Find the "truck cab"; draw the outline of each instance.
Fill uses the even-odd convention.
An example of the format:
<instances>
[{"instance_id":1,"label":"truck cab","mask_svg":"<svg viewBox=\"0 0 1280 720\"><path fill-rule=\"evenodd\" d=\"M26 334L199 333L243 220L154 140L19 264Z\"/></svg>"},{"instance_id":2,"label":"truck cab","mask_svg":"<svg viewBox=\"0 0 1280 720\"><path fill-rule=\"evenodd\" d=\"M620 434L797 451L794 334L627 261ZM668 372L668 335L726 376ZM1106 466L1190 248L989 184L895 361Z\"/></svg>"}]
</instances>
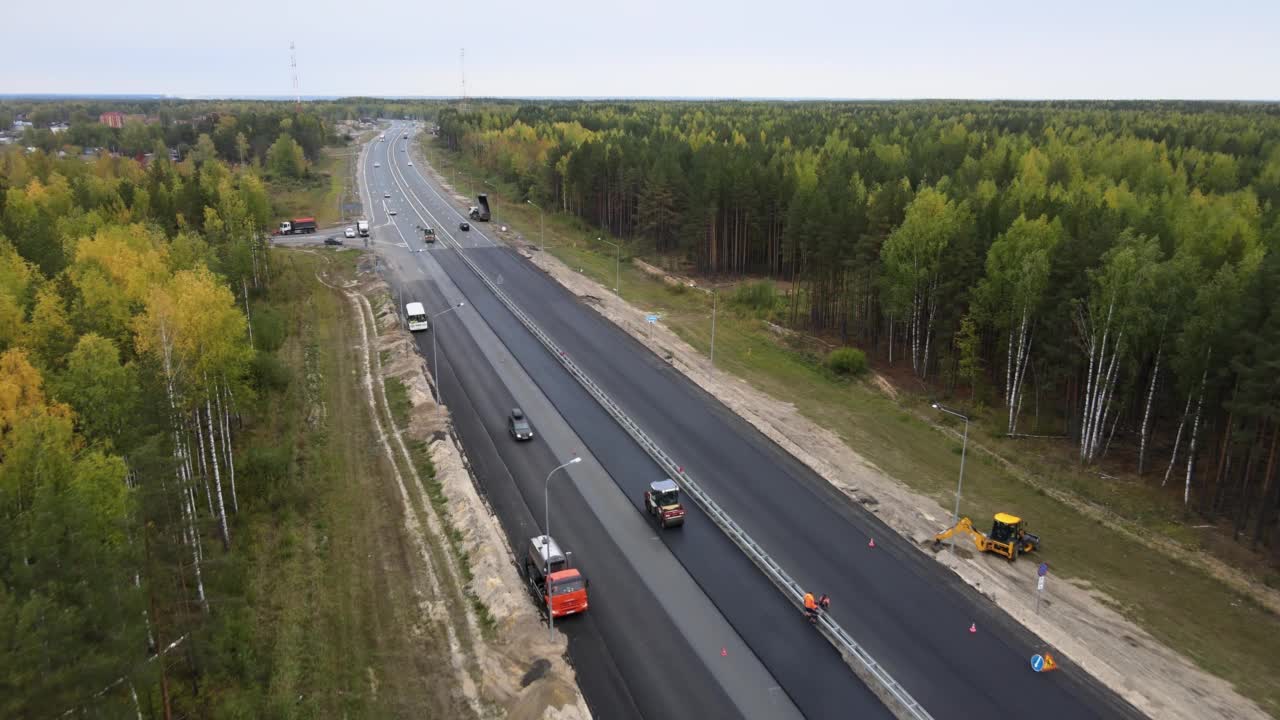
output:
<instances>
[{"instance_id":1,"label":"truck cab","mask_svg":"<svg viewBox=\"0 0 1280 720\"><path fill-rule=\"evenodd\" d=\"M357 231L361 237L368 237L370 233L370 226L368 220L357 220Z\"/></svg>"},{"instance_id":2,"label":"truck cab","mask_svg":"<svg viewBox=\"0 0 1280 720\"><path fill-rule=\"evenodd\" d=\"M586 577L577 569L570 566L569 554L562 551L554 539L547 535L541 535L530 539L523 569L531 591L543 609L549 609L553 619L587 611L589 606Z\"/></svg>"}]
</instances>

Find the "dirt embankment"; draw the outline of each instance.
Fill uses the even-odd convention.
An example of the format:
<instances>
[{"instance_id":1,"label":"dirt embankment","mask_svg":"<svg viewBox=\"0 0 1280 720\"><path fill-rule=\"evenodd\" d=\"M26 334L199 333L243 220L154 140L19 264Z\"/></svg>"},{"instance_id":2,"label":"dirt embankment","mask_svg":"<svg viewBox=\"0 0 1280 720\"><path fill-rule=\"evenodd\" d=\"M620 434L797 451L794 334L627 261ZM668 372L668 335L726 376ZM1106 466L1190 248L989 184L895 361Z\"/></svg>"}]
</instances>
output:
<instances>
[{"instance_id":1,"label":"dirt embankment","mask_svg":"<svg viewBox=\"0 0 1280 720\"><path fill-rule=\"evenodd\" d=\"M1104 597L1082 583L1050 582L1038 615L1035 608L1036 563L1009 563L969 554L938 553L935 557L1045 641L1045 648L1068 659L1067 673L1082 668L1151 717L1183 720L1268 718L1256 704L1235 692L1228 682L1206 673L1104 604ZM840 438L801 415L792 404L767 396L740 379L712 368L707 358L661 324L647 325L644 312L620 300L615 294L544 252L525 250L522 254L621 328L660 356L669 359L677 369L827 480L925 551L937 529L947 524L952 514L932 499L911 491L844 444Z\"/></svg>"},{"instance_id":2,"label":"dirt embankment","mask_svg":"<svg viewBox=\"0 0 1280 720\"><path fill-rule=\"evenodd\" d=\"M591 715L577 685L575 673L565 660L566 639L558 632L549 640L544 624L525 591L498 522L478 492L444 408L435 403L427 367L408 331L401 326L387 285L371 273L362 270L359 283L344 290L364 307L360 316L376 322L376 336L369 334L371 365L381 372L376 383L386 408L384 379L395 378L405 385L412 407L408 430L395 430L387 448L397 446L406 461L415 442L425 443L435 477L423 477L411 461L399 464L406 469L406 512L423 519L413 531L428 534L437 551L423 550L424 561L440 584L457 586L446 599L455 608L433 608L430 614L449 623L456 668L465 669L467 684L474 683L481 716L531 720L588 720ZM432 504L431 495L438 490L444 501Z\"/></svg>"}]
</instances>

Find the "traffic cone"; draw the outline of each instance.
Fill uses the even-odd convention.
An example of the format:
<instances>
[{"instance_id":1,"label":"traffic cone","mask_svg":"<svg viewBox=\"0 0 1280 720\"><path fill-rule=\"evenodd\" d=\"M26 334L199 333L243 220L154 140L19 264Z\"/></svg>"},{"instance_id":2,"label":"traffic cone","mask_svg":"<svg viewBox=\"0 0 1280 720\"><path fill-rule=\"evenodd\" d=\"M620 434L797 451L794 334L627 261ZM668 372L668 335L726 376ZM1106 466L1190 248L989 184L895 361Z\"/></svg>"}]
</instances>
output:
<instances>
[{"instance_id":1,"label":"traffic cone","mask_svg":"<svg viewBox=\"0 0 1280 720\"><path fill-rule=\"evenodd\" d=\"M873 549L877 546L876 545L873 538L869 540L868 547Z\"/></svg>"},{"instance_id":2,"label":"traffic cone","mask_svg":"<svg viewBox=\"0 0 1280 720\"><path fill-rule=\"evenodd\" d=\"M727 657L727 648L723 647L722 648L721 653L721 657Z\"/></svg>"},{"instance_id":3,"label":"traffic cone","mask_svg":"<svg viewBox=\"0 0 1280 720\"><path fill-rule=\"evenodd\" d=\"M976 627L976 621L975 623L971 623L971 625L968 631L972 634L977 632Z\"/></svg>"}]
</instances>

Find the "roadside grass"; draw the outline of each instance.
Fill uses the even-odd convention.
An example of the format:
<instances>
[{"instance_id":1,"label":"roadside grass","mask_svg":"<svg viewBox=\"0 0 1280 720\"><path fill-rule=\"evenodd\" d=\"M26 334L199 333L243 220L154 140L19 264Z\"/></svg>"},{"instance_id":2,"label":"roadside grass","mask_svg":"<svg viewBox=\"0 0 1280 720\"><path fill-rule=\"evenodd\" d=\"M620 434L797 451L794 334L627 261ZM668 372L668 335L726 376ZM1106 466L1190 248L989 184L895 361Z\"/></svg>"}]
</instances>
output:
<instances>
[{"instance_id":1,"label":"roadside grass","mask_svg":"<svg viewBox=\"0 0 1280 720\"><path fill-rule=\"evenodd\" d=\"M297 217L315 217L320 228L338 223L342 215L340 205L344 200L356 202L353 178L353 170L360 147L354 145L344 148L323 148L320 156L312 165L309 176L297 179L278 178L270 180L267 185L275 214L281 219Z\"/></svg>"},{"instance_id":2,"label":"roadside grass","mask_svg":"<svg viewBox=\"0 0 1280 720\"><path fill-rule=\"evenodd\" d=\"M1200 536L1185 523L1179 506L1156 488L1130 480L1114 480L1077 469L1070 461L1070 447L1048 441L1010 441L989 432L981 422L972 425L961 510L982 529L999 510L1019 514L1044 538L1041 558L1052 566L1054 576L1105 593L1114 608L1205 669L1229 681L1273 716L1280 717L1280 683L1273 682L1280 655L1280 619L1254 600L1227 587L1201 569L1135 543L1070 504L1057 499L1037 484L1104 508L1134 530L1160 535L1195 550L1201 548ZM717 367L741 377L770 396L794 403L803 415L838 434L848 445L894 478L950 509L954 502L961 447L958 434L940 432L922 417L959 431L960 422L930 410L925 396L905 394L896 402L865 381L835 379L806 345L782 337L754 314L736 310L721 291L716 324L715 359ZM662 314L661 322L705 355L711 348L711 300L705 292L669 285L635 268L624 244L620 268L621 297L644 311ZM608 289L615 286L615 249L593 239L601 234L574 218L548 213L544 216L547 251ZM501 220L532 242L540 235L538 210L526 204L507 202ZM458 174L477 175L458 155L424 141L424 153L447 180L456 167ZM975 448L979 443L1011 461L1036 483L1018 477L993 456ZM509 197L514 188L498 185L499 197ZM950 524L950 515L937 518L939 531Z\"/></svg>"},{"instance_id":3,"label":"roadside grass","mask_svg":"<svg viewBox=\"0 0 1280 720\"><path fill-rule=\"evenodd\" d=\"M394 551L402 528L391 491L390 468L380 453L360 387L351 377L358 363L348 306L313 276L322 265L332 273L348 273L355 264L342 254L275 251L273 261L278 271L269 294L255 301L255 315L281 317L287 333L274 354L271 389L260 389L252 412L246 414L240 480L242 491L236 554L238 591L215 578L235 601L214 597L211 676L218 686L215 717L237 718L382 717L453 717L445 702L453 675L430 668L447 666L449 649L442 633L415 624L417 601L406 559Z\"/></svg>"},{"instance_id":4,"label":"roadside grass","mask_svg":"<svg viewBox=\"0 0 1280 720\"><path fill-rule=\"evenodd\" d=\"M384 383L388 402L392 416L399 427L404 428L408 427L412 406L407 387L399 378L385 378Z\"/></svg>"}]
</instances>

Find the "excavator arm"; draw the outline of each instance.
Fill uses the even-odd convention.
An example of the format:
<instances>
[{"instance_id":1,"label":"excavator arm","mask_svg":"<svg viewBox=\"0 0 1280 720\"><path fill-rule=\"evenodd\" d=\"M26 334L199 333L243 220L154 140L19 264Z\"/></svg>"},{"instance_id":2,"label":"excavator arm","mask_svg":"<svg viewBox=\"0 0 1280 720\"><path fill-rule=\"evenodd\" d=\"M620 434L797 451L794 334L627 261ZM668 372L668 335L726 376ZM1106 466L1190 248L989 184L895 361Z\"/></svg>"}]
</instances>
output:
<instances>
[{"instance_id":1,"label":"excavator arm","mask_svg":"<svg viewBox=\"0 0 1280 720\"><path fill-rule=\"evenodd\" d=\"M963 536L967 536L974 542L976 549L980 552L985 551L987 547L987 537L979 531L973 528L972 522L968 517L964 517L954 526L937 534L934 541L935 546L945 541L958 534Z\"/></svg>"}]
</instances>

